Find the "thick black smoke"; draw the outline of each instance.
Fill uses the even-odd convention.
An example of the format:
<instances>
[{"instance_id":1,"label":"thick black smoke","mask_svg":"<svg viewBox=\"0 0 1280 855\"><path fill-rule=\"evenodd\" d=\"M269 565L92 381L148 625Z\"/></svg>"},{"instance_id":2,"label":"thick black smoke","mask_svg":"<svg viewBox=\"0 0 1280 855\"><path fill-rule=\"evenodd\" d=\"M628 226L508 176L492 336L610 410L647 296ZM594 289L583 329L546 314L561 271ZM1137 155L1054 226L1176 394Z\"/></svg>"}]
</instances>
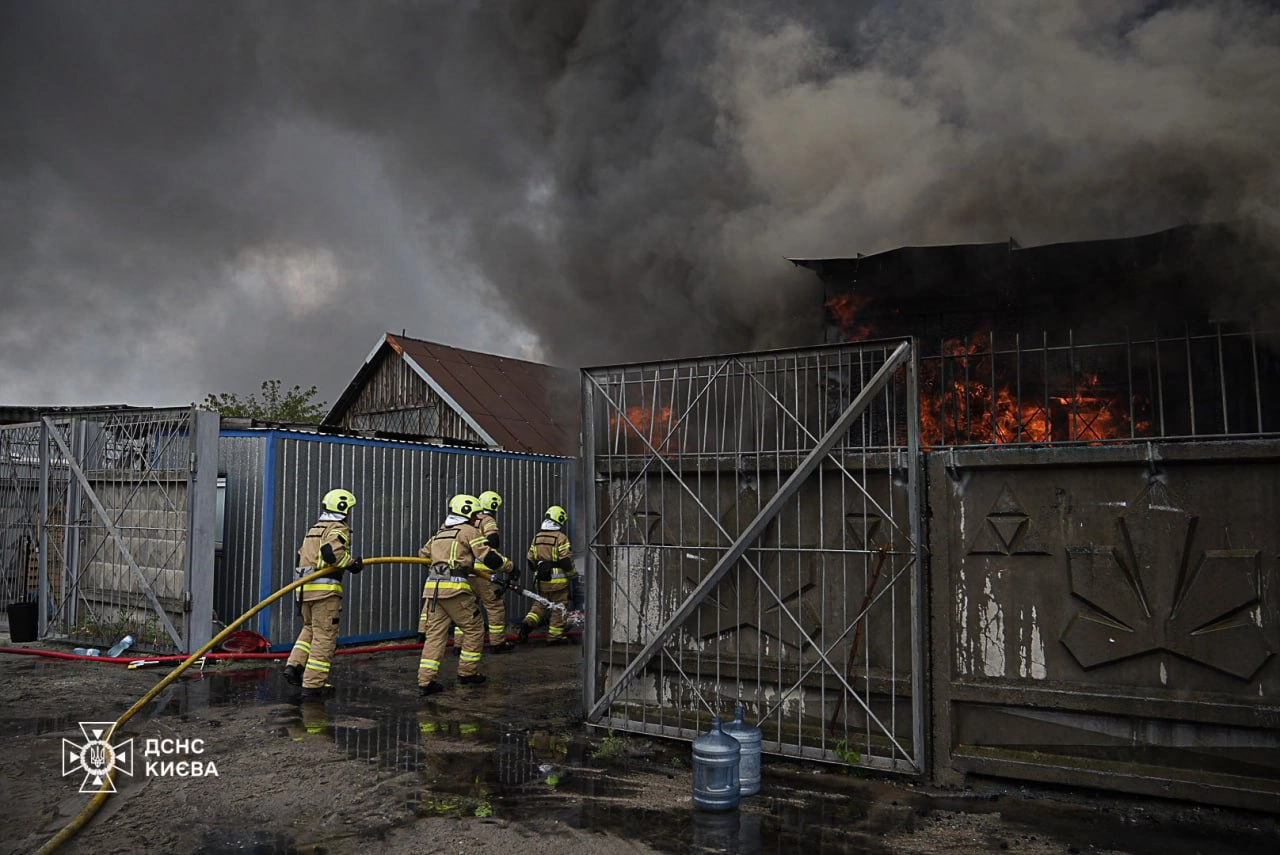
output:
<instances>
[{"instance_id":1,"label":"thick black smoke","mask_svg":"<svg viewBox=\"0 0 1280 855\"><path fill-rule=\"evenodd\" d=\"M385 329L475 349L578 366L812 342L820 336L815 279L783 258L866 254L906 244L1017 239L1024 244L1140 233L1186 222L1244 217L1275 223L1280 182L1280 14L1263 2L1140 2L1136 0L900 0L889 2L538 0L328 3L27 1L0 6L0 297L0 403L184 403L218 391L252 392L263 378L317 386L331 402Z\"/></svg>"}]
</instances>

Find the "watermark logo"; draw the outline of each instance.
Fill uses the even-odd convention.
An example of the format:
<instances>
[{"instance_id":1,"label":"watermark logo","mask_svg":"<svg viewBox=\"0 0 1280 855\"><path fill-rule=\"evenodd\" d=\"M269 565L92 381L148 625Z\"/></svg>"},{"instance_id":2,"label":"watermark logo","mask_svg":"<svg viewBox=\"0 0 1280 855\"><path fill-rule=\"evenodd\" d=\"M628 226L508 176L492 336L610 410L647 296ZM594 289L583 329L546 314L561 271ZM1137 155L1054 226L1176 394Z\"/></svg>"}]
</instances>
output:
<instances>
[{"instance_id":1,"label":"watermark logo","mask_svg":"<svg viewBox=\"0 0 1280 855\"><path fill-rule=\"evenodd\" d=\"M79 792L84 793L94 793L102 789L105 781L107 792L115 793L116 789L110 773L114 770L133 776L133 738L114 745L105 738L111 733L115 722L80 722L79 726L85 738L84 745L69 739L63 739L62 767L64 776L79 772L85 773Z\"/></svg>"}]
</instances>

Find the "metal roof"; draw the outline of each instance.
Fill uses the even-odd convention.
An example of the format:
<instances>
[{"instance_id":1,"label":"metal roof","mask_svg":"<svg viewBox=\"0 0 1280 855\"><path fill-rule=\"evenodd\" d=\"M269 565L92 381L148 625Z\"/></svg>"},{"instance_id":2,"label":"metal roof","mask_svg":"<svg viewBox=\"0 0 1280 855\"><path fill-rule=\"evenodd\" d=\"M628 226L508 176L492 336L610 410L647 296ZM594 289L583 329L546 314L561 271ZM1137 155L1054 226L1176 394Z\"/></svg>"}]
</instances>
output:
<instances>
[{"instance_id":1,"label":"metal roof","mask_svg":"<svg viewBox=\"0 0 1280 855\"><path fill-rule=\"evenodd\" d=\"M360 391L362 385L383 358L403 358L483 439L495 446L512 451L549 455L576 456L579 401L579 376L576 370L472 351L389 333L371 352L364 365L325 418L324 424L337 424Z\"/></svg>"}]
</instances>

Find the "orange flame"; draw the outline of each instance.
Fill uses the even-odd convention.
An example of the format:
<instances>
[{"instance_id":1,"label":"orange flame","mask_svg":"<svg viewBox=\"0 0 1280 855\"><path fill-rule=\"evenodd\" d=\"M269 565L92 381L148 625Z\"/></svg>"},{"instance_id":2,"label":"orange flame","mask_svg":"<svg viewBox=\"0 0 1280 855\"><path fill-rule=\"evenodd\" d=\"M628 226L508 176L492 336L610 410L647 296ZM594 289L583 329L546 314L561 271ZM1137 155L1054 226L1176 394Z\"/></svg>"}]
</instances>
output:
<instances>
[{"instance_id":1,"label":"orange flame","mask_svg":"<svg viewBox=\"0 0 1280 855\"><path fill-rule=\"evenodd\" d=\"M1074 387L1070 394L1024 395L1019 398L1013 385L997 371L994 395L991 380L991 359L985 335L977 335L967 344L957 338L944 343L942 360L929 360L921 366L921 407L922 441L926 446L978 444L1081 442L1095 444L1110 440L1127 439L1150 434L1151 422L1140 415L1146 403L1137 396L1132 403L1136 412L1131 419L1128 402L1119 393L1108 388L1097 373L1081 373L1052 384L1058 388ZM943 361L948 378L944 383L941 379Z\"/></svg>"},{"instance_id":2,"label":"orange flame","mask_svg":"<svg viewBox=\"0 0 1280 855\"><path fill-rule=\"evenodd\" d=\"M832 297L824 305L839 326L846 341L857 341L871 338L872 326L858 318L871 301L870 296L862 295L853 292L849 292Z\"/></svg>"},{"instance_id":3,"label":"orange flame","mask_svg":"<svg viewBox=\"0 0 1280 855\"><path fill-rule=\"evenodd\" d=\"M1081 373L1055 378L1049 395L1018 395L1017 384L999 369L1014 367L997 362L993 394L992 359L987 332L980 332L968 339L956 338L943 341L940 358L923 360L920 369L922 443L927 447L939 445L1078 442L1095 443L1150 435L1152 423L1145 415L1149 402L1137 395L1131 401L1107 387L1097 373ZM824 304L847 342L875 337L874 325L859 317L872 299L851 292L831 298Z\"/></svg>"},{"instance_id":4,"label":"orange flame","mask_svg":"<svg viewBox=\"0 0 1280 855\"><path fill-rule=\"evenodd\" d=\"M627 407L625 419L616 413L610 417L610 430L616 437L620 432L622 442L627 446L628 451L637 453L647 450L645 441L659 451L668 451L674 440L668 436L671 426L672 412L671 407L665 406L655 409L643 406Z\"/></svg>"}]
</instances>

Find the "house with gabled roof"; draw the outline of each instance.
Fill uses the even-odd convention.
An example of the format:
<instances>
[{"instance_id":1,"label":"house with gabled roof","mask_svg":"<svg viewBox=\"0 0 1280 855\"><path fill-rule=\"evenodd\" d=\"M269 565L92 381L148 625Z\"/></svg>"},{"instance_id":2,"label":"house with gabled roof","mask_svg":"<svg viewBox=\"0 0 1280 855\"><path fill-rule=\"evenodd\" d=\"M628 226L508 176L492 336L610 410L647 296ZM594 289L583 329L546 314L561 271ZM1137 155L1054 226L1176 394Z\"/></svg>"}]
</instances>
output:
<instances>
[{"instance_id":1,"label":"house with gabled roof","mask_svg":"<svg viewBox=\"0 0 1280 855\"><path fill-rule=\"evenodd\" d=\"M579 372L524 360L471 351L388 332L374 347L359 370L321 424L367 434L420 439L430 439L527 454L574 456L578 454Z\"/></svg>"}]
</instances>

